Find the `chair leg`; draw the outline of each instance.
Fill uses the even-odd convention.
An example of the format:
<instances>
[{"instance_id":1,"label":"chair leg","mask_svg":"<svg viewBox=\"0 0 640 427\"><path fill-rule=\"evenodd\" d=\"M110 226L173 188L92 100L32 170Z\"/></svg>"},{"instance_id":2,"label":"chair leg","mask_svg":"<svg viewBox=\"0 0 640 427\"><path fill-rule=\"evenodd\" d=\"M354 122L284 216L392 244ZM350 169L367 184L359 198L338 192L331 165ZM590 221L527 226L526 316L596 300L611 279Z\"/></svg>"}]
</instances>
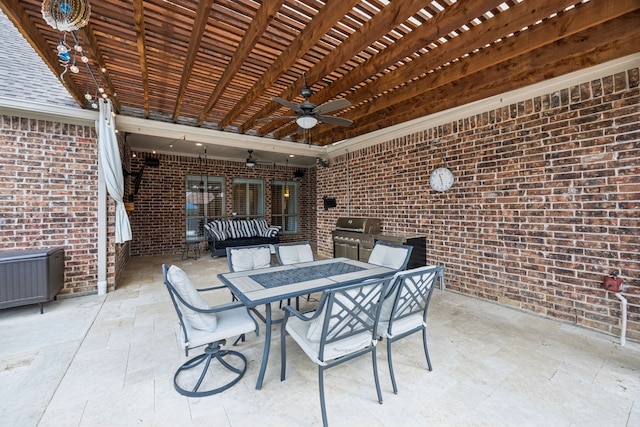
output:
<instances>
[{"instance_id":1,"label":"chair leg","mask_svg":"<svg viewBox=\"0 0 640 427\"><path fill-rule=\"evenodd\" d=\"M328 422L327 418L325 400L324 391L324 387L323 374L324 370L319 365L319 392L322 418L324 427L328 427Z\"/></svg>"},{"instance_id":2,"label":"chair leg","mask_svg":"<svg viewBox=\"0 0 640 427\"><path fill-rule=\"evenodd\" d=\"M174 387L178 393L191 397L201 397L208 396L219 393L228 389L240 381L246 371L247 363L246 357L240 353L235 351L221 349L219 343L213 343L206 347L204 353L197 356L189 360L179 367L174 376ZM205 390L200 390L209 368L210 364L216 361L224 367L237 375L230 381L217 387L210 387ZM199 367L197 366L204 365L195 385L187 387L179 384L181 376L184 372ZM236 367L229 363L225 358L234 358L240 362L240 367ZM188 382L193 385L193 380Z\"/></svg>"},{"instance_id":3,"label":"chair leg","mask_svg":"<svg viewBox=\"0 0 640 427\"><path fill-rule=\"evenodd\" d=\"M285 323L283 323L281 330L281 381L284 381L286 376L286 336Z\"/></svg>"},{"instance_id":4,"label":"chair leg","mask_svg":"<svg viewBox=\"0 0 640 427\"><path fill-rule=\"evenodd\" d=\"M423 338L423 342L424 350L428 366L428 370L432 372L432 366L429 355L428 351L427 342L426 328L423 328L422 332Z\"/></svg>"},{"instance_id":5,"label":"chair leg","mask_svg":"<svg viewBox=\"0 0 640 427\"><path fill-rule=\"evenodd\" d=\"M383 402L380 385L377 367L377 359L376 350L374 346L372 352L373 370L376 389L379 403L382 404Z\"/></svg>"},{"instance_id":6,"label":"chair leg","mask_svg":"<svg viewBox=\"0 0 640 427\"><path fill-rule=\"evenodd\" d=\"M242 334L234 341L233 346L236 346L241 340L241 342L245 342L245 334Z\"/></svg>"},{"instance_id":7,"label":"chair leg","mask_svg":"<svg viewBox=\"0 0 640 427\"><path fill-rule=\"evenodd\" d=\"M396 382L393 369L392 359L391 344L391 340L387 338L387 356L389 368L394 394L398 393Z\"/></svg>"}]
</instances>

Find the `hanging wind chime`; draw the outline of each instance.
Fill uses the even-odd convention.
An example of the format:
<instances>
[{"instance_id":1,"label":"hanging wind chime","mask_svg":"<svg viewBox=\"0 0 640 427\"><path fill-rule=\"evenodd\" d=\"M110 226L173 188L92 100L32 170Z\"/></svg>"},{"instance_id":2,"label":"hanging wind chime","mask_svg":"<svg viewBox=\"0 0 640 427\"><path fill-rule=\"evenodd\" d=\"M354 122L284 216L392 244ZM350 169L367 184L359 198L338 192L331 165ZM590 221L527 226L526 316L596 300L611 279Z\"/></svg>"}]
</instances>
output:
<instances>
[{"instance_id":1,"label":"hanging wind chime","mask_svg":"<svg viewBox=\"0 0 640 427\"><path fill-rule=\"evenodd\" d=\"M99 92L103 98L108 98L103 88L98 83L93 73L89 64L89 59L81 45L75 32L88 24L91 12L91 8L88 0L43 0L41 10L43 18L50 27L60 32L58 44L56 48L57 54L60 64L64 69L60 76L61 80L67 71L77 74L81 71L77 60L85 64L88 76L87 81L87 90L84 98L91 103L91 108L98 109ZM92 79L96 87L97 93L93 97L89 91L89 77ZM73 48L71 48L67 41L67 34L70 34L73 41Z\"/></svg>"}]
</instances>

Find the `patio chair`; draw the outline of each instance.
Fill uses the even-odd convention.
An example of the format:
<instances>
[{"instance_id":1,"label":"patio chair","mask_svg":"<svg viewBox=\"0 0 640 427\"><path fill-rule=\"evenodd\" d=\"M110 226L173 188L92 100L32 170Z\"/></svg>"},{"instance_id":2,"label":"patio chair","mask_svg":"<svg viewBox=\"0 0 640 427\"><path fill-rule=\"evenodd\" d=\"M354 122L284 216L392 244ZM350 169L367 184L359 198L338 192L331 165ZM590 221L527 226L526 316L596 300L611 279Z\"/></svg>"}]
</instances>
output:
<instances>
[{"instance_id":1,"label":"patio chair","mask_svg":"<svg viewBox=\"0 0 640 427\"><path fill-rule=\"evenodd\" d=\"M303 241L299 242L295 242L283 243L274 245L276 256L280 265L294 264L304 262L310 262L315 260L311 246L308 241ZM299 310L299 297L296 297L296 309ZM308 302L310 299L310 293L307 297ZM290 306L290 299L288 303Z\"/></svg>"},{"instance_id":2,"label":"patio chair","mask_svg":"<svg viewBox=\"0 0 640 427\"><path fill-rule=\"evenodd\" d=\"M368 259L368 263L395 269L395 270L400 271L405 269L409 261L413 248L412 246L396 244L377 241Z\"/></svg>"},{"instance_id":3,"label":"patio chair","mask_svg":"<svg viewBox=\"0 0 640 427\"><path fill-rule=\"evenodd\" d=\"M373 371L378 401L382 403L376 360L377 327L380 306L390 278L383 278L324 291L315 311L303 314L289 306L284 309L285 313L281 333L281 382L286 377L286 338L287 334L296 342L312 361L318 365L319 385L319 393L323 425L327 427L327 419L323 376L324 371L332 367L368 353L372 354Z\"/></svg>"},{"instance_id":4,"label":"patio chair","mask_svg":"<svg viewBox=\"0 0 640 427\"><path fill-rule=\"evenodd\" d=\"M283 265L314 261L315 260L311 246L308 241L302 241L300 242L296 242L282 243L274 245L277 258L279 263Z\"/></svg>"},{"instance_id":5,"label":"patio chair","mask_svg":"<svg viewBox=\"0 0 640 427\"><path fill-rule=\"evenodd\" d=\"M264 244L260 245L256 245L236 247L227 247L226 249L228 265L231 272L251 270L263 268L267 268L273 265L271 254L271 246L268 244Z\"/></svg>"},{"instance_id":6,"label":"patio chair","mask_svg":"<svg viewBox=\"0 0 640 427\"><path fill-rule=\"evenodd\" d=\"M417 332L422 331L423 345L429 371L433 371L428 351L426 329L427 331L427 313L436 280L443 274L444 266L427 266L399 272L394 275L385 298L381 307L377 332L381 338L387 340L387 357L394 393L397 393L397 387L393 369L391 345L392 343Z\"/></svg>"},{"instance_id":7,"label":"patio chair","mask_svg":"<svg viewBox=\"0 0 640 427\"><path fill-rule=\"evenodd\" d=\"M183 363L177 370L174 376L174 387L180 394L191 397L199 397L217 394L235 385L242 377L246 370L246 357L240 352L222 349L227 338L253 331L258 333L258 324L240 302L223 304L212 308L201 298L199 291L222 288L218 287L197 290L184 271L175 266L168 267L163 263L164 282L168 290L179 320L185 349L185 356L188 356L189 350L206 345L203 353ZM224 376L224 381L221 385L217 376L210 375L211 363L216 361L231 373Z\"/></svg>"},{"instance_id":8,"label":"patio chair","mask_svg":"<svg viewBox=\"0 0 640 427\"><path fill-rule=\"evenodd\" d=\"M231 272L251 270L273 266L273 263L271 255L271 248L269 244L263 244L261 245L256 245L236 247L227 247L226 250L228 265ZM232 301L238 300L236 296L232 294Z\"/></svg>"}]
</instances>

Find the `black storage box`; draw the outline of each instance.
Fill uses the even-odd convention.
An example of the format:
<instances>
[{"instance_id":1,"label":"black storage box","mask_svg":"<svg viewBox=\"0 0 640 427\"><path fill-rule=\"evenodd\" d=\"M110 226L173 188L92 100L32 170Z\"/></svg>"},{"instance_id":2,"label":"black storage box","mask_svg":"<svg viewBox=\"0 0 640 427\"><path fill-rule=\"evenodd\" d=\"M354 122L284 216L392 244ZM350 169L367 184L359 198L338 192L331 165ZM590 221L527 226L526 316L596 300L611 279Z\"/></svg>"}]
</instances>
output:
<instances>
[{"instance_id":1,"label":"black storage box","mask_svg":"<svg viewBox=\"0 0 640 427\"><path fill-rule=\"evenodd\" d=\"M40 311L43 312L43 303L55 299L64 284L64 248L40 248L38 249L0 252L0 309L31 304L40 304Z\"/></svg>"}]
</instances>

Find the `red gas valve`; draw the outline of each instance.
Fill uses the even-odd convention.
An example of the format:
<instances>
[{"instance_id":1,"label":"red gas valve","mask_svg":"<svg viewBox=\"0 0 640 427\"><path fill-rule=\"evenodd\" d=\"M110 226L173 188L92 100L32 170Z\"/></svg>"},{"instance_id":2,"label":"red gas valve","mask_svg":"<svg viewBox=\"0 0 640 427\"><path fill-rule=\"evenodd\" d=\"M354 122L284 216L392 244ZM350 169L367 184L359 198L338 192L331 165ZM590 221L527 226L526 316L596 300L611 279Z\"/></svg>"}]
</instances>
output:
<instances>
[{"instance_id":1,"label":"red gas valve","mask_svg":"<svg viewBox=\"0 0 640 427\"><path fill-rule=\"evenodd\" d=\"M620 292L622 287L623 279L618 277L618 271L613 271L610 276L603 278L603 288L609 291Z\"/></svg>"}]
</instances>

